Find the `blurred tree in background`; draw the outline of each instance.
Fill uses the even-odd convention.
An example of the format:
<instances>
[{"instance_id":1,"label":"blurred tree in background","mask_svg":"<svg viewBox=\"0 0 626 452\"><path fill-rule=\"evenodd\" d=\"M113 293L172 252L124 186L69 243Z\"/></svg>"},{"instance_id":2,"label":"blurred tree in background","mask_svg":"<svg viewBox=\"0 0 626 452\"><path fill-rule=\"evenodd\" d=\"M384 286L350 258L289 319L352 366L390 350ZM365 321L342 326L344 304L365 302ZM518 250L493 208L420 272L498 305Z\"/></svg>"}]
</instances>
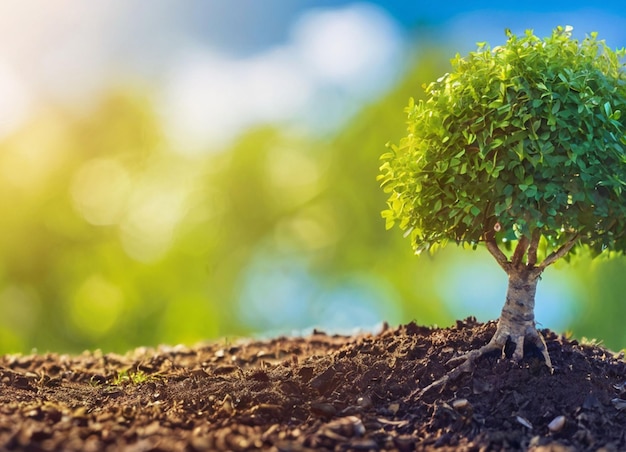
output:
<instances>
[{"instance_id":1,"label":"blurred tree in background","mask_svg":"<svg viewBox=\"0 0 626 452\"><path fill-rule=\"evenodd\" d=\"M282 333L318 325L340 329L386 321L448 324L464 314L445 300L443 288L460 254L451 248L432 259L414 259L401 235L386 233L380 214L386 200L376 181L381 151L387 141L397 139L405 132L403 107L421 84L431 80L449 66L436 50L421 53L404 79L390 92L361 111L332 138L313 138L276 125L249 130L226 150L191 156L172 148L162 130L149 94L133 88L109 93L92 110L81 115L51 106L19 131L0 143L0 353L54 350L73 352L95 348L120 352L136 346L193 342L225 336ZM584 278L584 291L576 294L578 315L570 321L575 334L602 338L610 347L624 348L626 333L618 320L626 316L626 306L619 297L624 260L587 261L583 256L567 271L571 278ZM502 293L495 295L493 312L482 320L496 317ZM484 261L471 257L479 265L493 265L487 255ZM472 296L489 298L487 287Z\"/></svg>"}]
</instances>

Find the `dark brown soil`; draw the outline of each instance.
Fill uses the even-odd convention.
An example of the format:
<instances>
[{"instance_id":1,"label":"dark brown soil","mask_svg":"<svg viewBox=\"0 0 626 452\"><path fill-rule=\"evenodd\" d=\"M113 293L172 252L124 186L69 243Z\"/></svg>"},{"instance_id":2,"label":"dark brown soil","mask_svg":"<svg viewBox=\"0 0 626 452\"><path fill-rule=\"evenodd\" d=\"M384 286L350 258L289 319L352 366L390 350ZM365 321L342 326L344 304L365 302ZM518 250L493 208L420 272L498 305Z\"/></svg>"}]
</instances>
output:
<instances>
[{"instance_id":1,"label":"dark brown soil","mask_svg":"<svg viewBox=\"0 0 626 452\"><path fill-rule=\"evenodd\" d=\"M138 451L271 450L276 451L343 450L541 450L545 451L626 450L626 362L600 346L584 345L543 330L555 368L553 375L531 349L521 365L493 354L480 358L475 371L416 400L418 390L445 374L447 359L486 343L495 329L495 323L479 324L470 318L449 329L431 329L411 324L374 335L347 337L316 333L307 337L227 344L222 342L192 347L138 349L124 356L94 352L75 356L58 355L6 356L0 358L0 450L49 450L82 451L119 450Z\"/></svg>"}]
</instances>

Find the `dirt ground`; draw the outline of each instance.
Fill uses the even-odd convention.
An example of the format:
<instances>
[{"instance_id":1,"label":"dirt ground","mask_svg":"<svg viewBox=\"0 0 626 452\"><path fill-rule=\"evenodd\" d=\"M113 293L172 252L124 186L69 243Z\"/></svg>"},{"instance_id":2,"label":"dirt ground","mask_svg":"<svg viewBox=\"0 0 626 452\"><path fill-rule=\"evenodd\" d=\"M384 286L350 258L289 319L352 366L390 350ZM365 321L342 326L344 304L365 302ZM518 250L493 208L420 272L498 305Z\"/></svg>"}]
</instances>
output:
<instances>
[{"instance_id":1,"label":"dirt ground","mask_svg":"<svg viewBox=\"0 0 626 452\"><path fill-rule=\"evenodd\" d=\"M168 451L245 450L298 451L314 450L365 451L459 450L464 451L528 450L547 451L626 451L626 364L623 358L599 346L582 344L543 330L554 365L553 375L532 349L520 365L494 354L480 358L475 372L417 398L419 390L444 374L447 359L486 343L495 329L495 323L481 324L470 318L448 329L431 329L411 324L373 334L345 337L315 332L312 336L232 343L218 342L189 347L164 347L135 350L124 356L92 352L74 356L50 354L0 357L0 450L49 451Z\"/></svg>"}]
</instances>

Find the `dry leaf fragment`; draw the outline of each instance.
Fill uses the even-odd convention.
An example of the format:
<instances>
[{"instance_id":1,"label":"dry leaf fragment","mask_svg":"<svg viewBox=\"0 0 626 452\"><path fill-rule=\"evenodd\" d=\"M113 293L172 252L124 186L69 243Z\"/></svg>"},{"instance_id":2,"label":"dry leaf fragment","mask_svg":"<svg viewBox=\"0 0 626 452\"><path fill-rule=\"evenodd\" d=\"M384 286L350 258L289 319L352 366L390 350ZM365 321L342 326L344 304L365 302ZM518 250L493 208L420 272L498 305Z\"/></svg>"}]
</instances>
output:
<instances>
[{"instance_id":1,"label":"dry leaf fragment","mask_svg":"<svg viewBox=\"0 0 626 452\"><path fill-rule=\"evenodd\" d=\"M533 427L531 423L526 419L520 416L516 416L516 421L520 424L529 429L533 429Z\"/></svg>"},{"instance_id":2,"label":"dry leaf fragment","mask_svg":"<svg viewBox=\"0 0 626 452\"><path fill-rule=\"evenodd\" d=\"M626 410L626 400L618 398L615 398L611 400L611 401L615 408L620 411L625 410Z\"/></svg>"}]
</instances>

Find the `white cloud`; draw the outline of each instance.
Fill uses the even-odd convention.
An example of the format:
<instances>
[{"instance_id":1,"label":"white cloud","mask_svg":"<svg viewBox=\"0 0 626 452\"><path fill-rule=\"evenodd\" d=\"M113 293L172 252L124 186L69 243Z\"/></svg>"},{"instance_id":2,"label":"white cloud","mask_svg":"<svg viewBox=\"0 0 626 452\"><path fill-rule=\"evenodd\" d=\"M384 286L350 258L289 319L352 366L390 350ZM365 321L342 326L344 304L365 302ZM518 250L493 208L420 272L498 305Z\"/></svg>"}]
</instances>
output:
<instances>
[{"instance_id":1,"label":"white cloud","mask_svg":"<svg viewBox=\"0 0 626 452\"><path fill-rule=\"evenodd\" d=\"M399 34L390 18L379 9L369 5L356 5L344 9L334 10L314 10L305 14L295 25L294 34L294 44L305 65L305 69L321 82L329 82L347 86L370 84L379 81L386 64L398 53L399 41Z\"/></svg>"},{"instance_id":2,"label":"white cloud","mask_svg":"<svg viewBox=\"0 0 626 452\"><path fill-rule=\"evenodd\" d=\"M340 9L310 11L296 21L290 41L247 58L237 58L211 51L201 47L190 50L173 63L161 101L161 110L164 123L178 150L190 152L219 147L251 125L273 122L287 122L312 127L321 123L340 122L355 109L355 103L359 103L387 87L401 70L398 63L402 41L394 22L381 10L372 6L355 5Z\"/></svg>"},{"instance_id":3,"label":"white cloud","mask_svg":"<svg viewBox=\"0 0 626 452\"><path fill-rule=\"evenodd\" d=\"M249 126L262 121L279 121L287 119L294 111L304 107L311 97L311 83L293 62L288 50L279 48L248 59L239 60L200 49L190 51L178 62L165 87L161 101L161 112L165 126L176 143L185 148L195 149L223 143Z\"/></svg>"}]
</instances>

